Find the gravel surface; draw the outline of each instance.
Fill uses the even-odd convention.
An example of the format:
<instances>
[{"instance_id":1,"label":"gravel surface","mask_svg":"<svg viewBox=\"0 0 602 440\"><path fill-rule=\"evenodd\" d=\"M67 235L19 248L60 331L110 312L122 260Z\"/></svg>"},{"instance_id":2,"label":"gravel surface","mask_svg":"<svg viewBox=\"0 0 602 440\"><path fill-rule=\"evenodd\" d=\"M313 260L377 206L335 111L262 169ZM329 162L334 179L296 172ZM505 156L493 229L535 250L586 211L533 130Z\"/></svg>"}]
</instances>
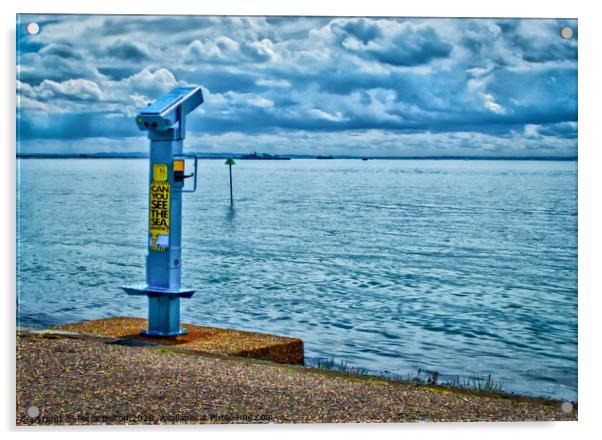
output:
<instances>
[{"instance_id":1,"label":"gravel surface","mask_svg":"<svg viewBox=\"0 0 602 440\"><path fill-rule=\"evenodd\" d=\"M29 333L17 337L17 425L46 424L145 424L168 423L292 423L337 422L472 421L577 420L577 407L569 413L561 411L561 402L519 397L493 397L435 387L418 386L412 383L346 375L275 364L249 359L177 352L165 347L125 346L97 338L75 338L57 335L37 335Z\"/></svg>"}]
</instances>

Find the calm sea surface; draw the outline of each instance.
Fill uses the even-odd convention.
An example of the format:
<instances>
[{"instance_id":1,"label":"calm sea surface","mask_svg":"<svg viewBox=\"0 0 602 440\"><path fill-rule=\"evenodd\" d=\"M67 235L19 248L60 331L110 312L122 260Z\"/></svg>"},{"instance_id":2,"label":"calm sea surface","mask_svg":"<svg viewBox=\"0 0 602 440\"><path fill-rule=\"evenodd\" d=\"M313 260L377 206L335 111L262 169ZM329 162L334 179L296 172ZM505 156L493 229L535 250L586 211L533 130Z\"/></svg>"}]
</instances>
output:
<instances>
[{"instance_id":1,"label":"calm sea surface","mask_svg":"<svg viewBox=\"0 0 602 440\"><path fill-rule=\"evenodd\" d=\"M198 192L184 195L183 254L183 284L198 290L191 300L182 300L182 318L185 322L294 336L304 339L307 359L330 357L373 372L405 376L414 375L418 369L438 371L443 380L455 375L491 375L510 391L577 400L577 164L573 162L509 161L389 161L329 160L239 161L234 168L235 207L229 205L228 171L222 160L201 160ZM20 175L18 202L18 319L23 326L44 326L111 316L146 316L147 299L123 294L120 285L144 282L147 227L147 160L52 160L18 160Z\"/></svg>"}]
</instances>

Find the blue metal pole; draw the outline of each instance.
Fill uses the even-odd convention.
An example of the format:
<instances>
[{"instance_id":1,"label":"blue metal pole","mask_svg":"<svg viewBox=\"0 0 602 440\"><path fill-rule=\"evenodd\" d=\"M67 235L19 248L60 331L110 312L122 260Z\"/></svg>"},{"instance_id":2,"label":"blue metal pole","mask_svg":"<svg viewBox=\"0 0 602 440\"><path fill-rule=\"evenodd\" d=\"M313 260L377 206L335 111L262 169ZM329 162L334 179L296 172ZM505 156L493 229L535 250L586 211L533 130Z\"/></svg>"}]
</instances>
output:
<instances>
[{"instance_id":1,"label":"blue metal pole","mask_svg":"<svg viewBox=\"0 0 602 440\"><path fill-rule=\"evenodd\" d=\"M170 141L156 140L151 139L150 148L149 192L149 236L146 277L147 285L162 288L170 292L178 292L181 288L181 233L182 211L182 192L183 182L174 181L173 165L174 157L183 153L183 142L179 140ZM145 333L149 335L174 336L185 333L186 329L180 329L180 297L176 294L149 295L149 328ZM169 186L163 184L163 190L158 194L166 194L165 188L169 188L169 199L153 200L153 172L156 166L167 166L167 180ZM157 237L153 237L153 223L157 220L168 220L169 230L167 236L161 234ZM163 218L156 219L151 217L158 214L167 214L167 219ZM157 209L152 206L152 202L165 204ZM153 136L151 131L148 136Z\"/></svg>"},{"instance_id":2,"label":"blue metal pole","mask_svg":"<svg viewBox=\"0 0 602 440\"><path fill-rule=\"evenodd\" d=\"M185 136L185 116L204 101L200 87L177 88L160 98L148 108L141 111L136 120L141 130L147 130L150 141L149 184L149 230L147 246L148 251L146 261L146 284L142 285L122 287L129 295L147 295L149 300L148 327L142 334L153 336L177 336L186 333L186 329L180 327L180 298L190 298L195 290L181 288L181 248L182 192L191 192L184 190L184 178L194 176L196 190L196 175L185 175L184 168L183 140Z\"/></svg>"}]
</instances>

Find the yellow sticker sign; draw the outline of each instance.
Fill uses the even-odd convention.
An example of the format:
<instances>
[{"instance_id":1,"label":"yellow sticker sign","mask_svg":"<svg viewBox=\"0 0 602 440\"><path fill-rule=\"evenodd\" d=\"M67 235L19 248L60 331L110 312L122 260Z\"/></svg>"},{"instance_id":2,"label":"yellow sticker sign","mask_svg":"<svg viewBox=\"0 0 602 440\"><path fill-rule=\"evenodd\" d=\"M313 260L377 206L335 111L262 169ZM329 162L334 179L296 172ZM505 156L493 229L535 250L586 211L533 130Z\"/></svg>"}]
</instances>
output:
<instances>
[{"instance_id":1,"label":"yellow sticker sign","mask_svg":"<svg viewBox=\"0 0 602 440\"><path fill-rule=\"evenodd\" d=\"M168 171L167 164L153 164L153 178L150 184L150 209L149 213L150 247L152 251L165 252L169 246L170 202L170 185L168 179Z\"/></svg>"},{"instance_id":2,"label":"yellow sticker sign","mask_svg":"<svg viewBox=\"0 0 602 440\"><path fill-rule=\"evenodd\" d=\"M154 164L153 167L153 179L151 180L158 181L164 181L168 180L168 169L167 164Z\"/></svg>"}]
</instances>

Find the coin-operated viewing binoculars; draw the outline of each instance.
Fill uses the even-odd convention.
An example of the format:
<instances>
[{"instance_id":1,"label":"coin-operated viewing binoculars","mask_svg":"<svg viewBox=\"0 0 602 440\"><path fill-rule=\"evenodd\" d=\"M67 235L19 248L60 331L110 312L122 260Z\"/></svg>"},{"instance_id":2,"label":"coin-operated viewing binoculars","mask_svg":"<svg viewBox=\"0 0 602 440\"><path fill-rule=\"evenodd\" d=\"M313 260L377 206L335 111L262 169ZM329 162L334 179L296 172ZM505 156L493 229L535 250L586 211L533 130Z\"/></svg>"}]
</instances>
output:
<instances>
[{"instance_id":1,"label":"coin-operated viewing binoculars","mask_svg":"<svg viewBox=\"0 0 602 440\"><path fill-rule=\"evenodd\" d=\"M148 329L141 334L156 336L177 336L186 333L186 329L180 329L180 298L190 298L195 290L181 288L181 246L182 192L195 192L197 184L197 156L183 154L183 140L185 136L186 116L204 102L201 87L176 87L137 114L136 123L141 130L148 131L150 143L149 192L149 217L148 252L146 260L146 284L122 287L127 294L149 296ZM185 170L186 158L194 159L194 171L187 175ZM193 184L191 190L184 187L184 180L193 177Z\"/></svg>"}]
</instances>

